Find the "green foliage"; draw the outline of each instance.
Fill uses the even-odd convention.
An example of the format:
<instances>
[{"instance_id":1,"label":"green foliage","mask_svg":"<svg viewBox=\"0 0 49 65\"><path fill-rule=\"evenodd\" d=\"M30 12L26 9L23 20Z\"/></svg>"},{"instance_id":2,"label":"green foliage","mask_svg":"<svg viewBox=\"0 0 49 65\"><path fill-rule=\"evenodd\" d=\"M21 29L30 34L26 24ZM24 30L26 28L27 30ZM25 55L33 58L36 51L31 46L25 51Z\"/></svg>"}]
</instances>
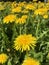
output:
<instances>
[{"instance_id":1,"label":"green foliage","mask_svg":"<svg viewBox=\"0 0 49 65\"><path fill-rule=\"evenodd\" d=\"M49 18L45 19L41 16L39 15L38 15L34 17L31 16L34 15L32 10L32 13L30 10L28 14L27 13L28 17L26 21L26 24L20 24L22 25L18 24L14 23L14 22L6 24L7 23L3 23L3 19L6 15L11 14L11 9L10 11L11 8L9 3L5 4L9 6L5 7L5 10L1 11L0 12L0 53L6 53L9 57L6 63L4 64L7 65L21 65L25 57L25 56L29 56L34 58L40 61L41 65L45 65L43 64L48 65L49 65L49 58L48 60L47 56L49 52ZM14 44L14 42L13 42L17 36L21 34L26 34L24 33L29 34L31 34L37 38L37 43L34 50L32 49L29 51L20 52L22 51L16 51L13 46ZM19 16L25 15L21 13L22 14L18 13ZM16 14L15 12L14 14ZM48 15L49 17L49 14Z\"/></svg>"}]
</instances>

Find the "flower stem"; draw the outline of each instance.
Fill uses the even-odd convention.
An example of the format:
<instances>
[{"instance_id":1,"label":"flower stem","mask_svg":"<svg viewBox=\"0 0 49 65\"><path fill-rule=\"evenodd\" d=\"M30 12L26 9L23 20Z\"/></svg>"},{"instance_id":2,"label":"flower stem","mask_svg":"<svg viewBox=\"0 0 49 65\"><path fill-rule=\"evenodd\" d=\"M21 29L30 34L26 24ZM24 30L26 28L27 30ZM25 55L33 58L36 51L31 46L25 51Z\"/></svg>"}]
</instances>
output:
<instances>
[{"instance_id":1,"label":"flower stem","mask_svg":"<svg viewBox=\"0 0 49 65\"><path fill-rule=\"evenodd\" d=\"M19 32L21 36L22 31L22 27L20 23L20 32Z\"/></svg>"},{"instance_id":2,"label":"flower stem","mask_svg":"<svg viewBox=\"0 0 49 65\"><path fill-rule=\"evenodd\" d=\"M27 27L27 22L25 25L25 35L26 33L27 29L26 25Z\"/></svg>"},{"instance_id":3,"label":"flower stem","mask_svg":"<svg viewBox=\"0 0 49 65\"><path fill-rule=\"evenodd\" d=\"M38 33L39 27L39 20L38 22L36 32L36 37L38 37Z\"/></svg>"}]
</instances>

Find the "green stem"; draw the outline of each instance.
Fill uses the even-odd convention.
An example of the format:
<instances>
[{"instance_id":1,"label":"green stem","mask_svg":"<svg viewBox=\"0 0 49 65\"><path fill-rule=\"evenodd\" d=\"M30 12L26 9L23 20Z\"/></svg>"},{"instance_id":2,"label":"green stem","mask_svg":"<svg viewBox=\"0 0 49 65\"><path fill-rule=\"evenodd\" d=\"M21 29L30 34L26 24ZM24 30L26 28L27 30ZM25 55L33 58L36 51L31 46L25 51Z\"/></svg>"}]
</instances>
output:
<instances>
[{"instance_id":1,"label":"green stem","mask_svg":"<svg viewBox=\"0 0 49 65\"><path fill-rule=\"evenodd\" d=\"M38 39L38 35L39 25L39 20L38 22L36 32L36 36Z\"/></svg>"},{"instance_id":2,"label":"green stem","mask_svg":"<svg viewBox=\"0 0 49 65\"><path fill-rule=\"evenodd\" d=\"M12 41L14 39L16 31L15 22L13 26L13 30Z\"/></svg>"},{"instance_id":3,"label":"green stem","mask_svg":"<svg viewBox=\"0 0 49 65\"><path fill-rule=\"evenodd\" d=\"M29 21L29 17L27 19L24 27L25 29L24 28L25 32L24 32L26 34L27 33L27 25ZM29 16L29 15L28 15Z\"/></svg>"},{"instance_id":4,"label":"green stem","mask_svg":"<svg viewBox=\"0 0 49 65\"><path fill-rule=\"evenodd\" d=\"M1 25L1 29L3 38L2 39L1 51L2 52L3 52L4 44L5 46L4 40L6 35L5 34L3 28L4 30L3 25L2 23Z\"/></svg>"},{"instance_id":5,"label":"green stem","mask_svg":"<svg viewBox=\"0 0 49 65\"><path fill-rule=\"evenodd\" d=\"M27 29L26 25L27 27L27 22L25 25L25 35L26 33Z\"/></svg>"},{"instance_id":6,"label":"green stem","mask_svg":"<svg viewBox=\"0 0 49 65\"><path fill-rule=\"evenodd\" d=\"M1 51L2 53L5 46L5 40L4 40L6 35L3 33L3 36L4 34L2 41L1 39L2 42L1 47Z\"/></svg>"},{"instance_id":7,"label":"green stem","mask_svg":"<svg viewBox=\"0 0 49 65\"><path fill-rule=\"evenodd\" d=\"M1 46L1 52L3 52L3 46Z\"/></svg>"},{"instance_id":8,"label":"green stem","mask_svg":"<svg viewBox=\"0 0 49 65\"><path fill-rule=\"evenodd\" d=\"M22 25L20 23L20 28L19 33L21 36L22 32Z\"/></svg>"}]
</instances>

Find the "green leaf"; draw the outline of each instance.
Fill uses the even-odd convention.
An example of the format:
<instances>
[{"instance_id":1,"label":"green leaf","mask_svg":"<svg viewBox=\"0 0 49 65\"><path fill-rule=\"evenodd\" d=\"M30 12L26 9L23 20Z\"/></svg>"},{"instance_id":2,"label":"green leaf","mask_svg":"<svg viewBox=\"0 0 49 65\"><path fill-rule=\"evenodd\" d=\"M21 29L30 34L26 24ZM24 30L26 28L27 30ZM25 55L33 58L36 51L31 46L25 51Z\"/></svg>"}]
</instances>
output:
<instances>
[{"instance_id":1,"label":"green leaf","mask_svg":"<svg viewBox=\"0 0 49 65\"><path fill-rule=\"evenodd\" d=\"M11 62L11 60L9 60L7 64L8 65L12 65Z\"/></svg>"}]
</instances>

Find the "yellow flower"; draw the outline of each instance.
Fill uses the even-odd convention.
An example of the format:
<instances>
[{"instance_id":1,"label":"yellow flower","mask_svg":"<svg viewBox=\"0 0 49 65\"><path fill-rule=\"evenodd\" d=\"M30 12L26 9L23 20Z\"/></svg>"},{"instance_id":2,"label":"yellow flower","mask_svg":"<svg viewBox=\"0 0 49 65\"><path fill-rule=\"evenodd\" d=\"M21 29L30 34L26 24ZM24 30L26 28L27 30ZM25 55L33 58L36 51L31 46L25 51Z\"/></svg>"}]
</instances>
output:
<instances>
[{"instance_id":1,"label":"yellow flower","mask_svg":"<svg viewBox=\"0 0 49 65\"><path fill-rule=\"evenodd\" d=\"M23 7L27 6L26 5L26 2L19 2L18 6Z\"/></svg>"},{"instance_id":2,"label":"yellow flower","mask_svg":"<svg viewBox=\"0 0 49 65\"><path fill-rule=\"evenodd\" d=\"M17 13L21 12L21 7L17 7L12 9L12 13L16 13L17 11Z\"/></svg>"},{"instance_id":3,"label":"yellow flower","mask_svg":"<svg viewBox=\"0 0 49 65\"><path fill-rule=\"evenodd\" d=\"M48 15L43 15L43 18L46 19L48 18Z\"/></svg>"},{"instance_id":4,"label":"yellow flower","mask_svg":"<svg viewBox=\"0 0 49 65\"><path fill-rule=\"evenodd\" d=\"M26 23L26 20L28 16L26 15L24 15L20 18L16 19L16 23L22 24Z\"/></svg>"},{"instance_id":5,"label":"yellow flower","mask_svg":"<svg viewBox=\"0 0 49 65\"><path fill-rule=\"evenodd\" d=\"M3 2L0 2L0 11L5 9Z\"/></svg>"},{"instance_id":6,"label":"yellow flower","mask_svg":"<svg viewBox=\"0 0 49 65\"><path fill-rule=\"evenodd\" d=\"M9 23L10 22L11 23L15 21L16 17L15 15L9 14L11 15L6 15L8 16L4 17L3 22L5 23Z\"/></svg>"},{"instance_id":7,"label":"yellow flower","mask_svg":"<svg viewBox=\"0 0 49 65\"><path fill-rule=\"evenodd\" d=\"M21 12L24 13L28 13L29 11L25 9Z\"/></svg>"},{"instance_id":8,"label":"yellow flower","mask_svg":"<svg viewBox=\"0 0 49 65\"><path fill-rule=\"evenodd\" d=\"M22 34L24 35L20 35L15 39L14 44L14 48L17 50L21 50L22 52L28 50L29 52L30 48L33 48L33 50L35 45L36 47L35 43L36 45L36 40L37 40L34 36L33 38L31 34L26 35L28 34Z\"/></svg>"},{"instance_id":9,"label":"yellow flower","mask_svg":"<svg viewBox=\"0 0 49 65\"><path fill-rule=\"evenodd\" d=\"M23 15L22 18L22 19L26 19L28 16L27 15Z\"/></svg>"},{"instance_id":10,"label":"yellow flower","mask_svg":"<svg viewBox=\"0 0 49 65\"><path fill-rule=\"evenodd\" d=\"M45 6L46 5L42 2L39 2L38 4L38 8L41 8ZM40 5L40 6L39 7L39 5Z\"/></svg>"},{"instance_id":11,"label":"yellow flower","mask_svg":"<svg viewBox=\"0 0 49 65\"><path fill-rule=\"evenodd\" d=\"M23 65L40 65L40 62L37 60L33 58L29 57L27 59L26 58L22 64Z\"/></svg>"},{"instance_id":12,"label":"yellow flower","mask_svg":"<svg viewBox=\"0 0 49 65\"><path fill-rule=\"evenodd\" d=\"M35 2L39 0L33 0Z\"/></svg>"},{"instance_id":13,"label":"yellow flower","mask_svg":"<svg viewBox=\"0 0 49 65\"><path fill-rule=\"evenodd\" d=\"M5 53L1 53L0 56L0 64L2 64L6 62L8 58L8 57Z\"/></svg>"},{"instance_id":14,"label":"yellow flower","mask_svg":"<svg viewBox=\"0 0 49 65\"><path fill-rule=\"evenodd\" d=\"M5 9L3 5L0 6L0 11Z\"/></svg>"},{"instance_id":15,"label":"yellow flower","mask_svg":"<svg viewBox=\"0 0 49 65\"><path fill-rule=\"evenodd\" d=\"M29 10L35 10L35 6L32 4L28 4L25 8Z\"/></svg>"},{"instance_id":16,"label":"yellow flower","mask_svg":"<svg viewBox=\"0 0 49 65\"><path fill-rule=\"evenodd\" d=\"M47 8L38 8L40 9L36 9L34 13L36 15L40 14L38 15L45 15L43 14L47 13Z\"/></svg>"},{"instance_id":17,"label":"yellow flower","mask_svg":"<svg viewBox=\"0 0 49 65\"><path fill-rule=\"evenodd\" d=\"M11 3L11 7L13 8L17 6L17 5L16 1L15 1Z\"/></svg>"}]
</instances>

